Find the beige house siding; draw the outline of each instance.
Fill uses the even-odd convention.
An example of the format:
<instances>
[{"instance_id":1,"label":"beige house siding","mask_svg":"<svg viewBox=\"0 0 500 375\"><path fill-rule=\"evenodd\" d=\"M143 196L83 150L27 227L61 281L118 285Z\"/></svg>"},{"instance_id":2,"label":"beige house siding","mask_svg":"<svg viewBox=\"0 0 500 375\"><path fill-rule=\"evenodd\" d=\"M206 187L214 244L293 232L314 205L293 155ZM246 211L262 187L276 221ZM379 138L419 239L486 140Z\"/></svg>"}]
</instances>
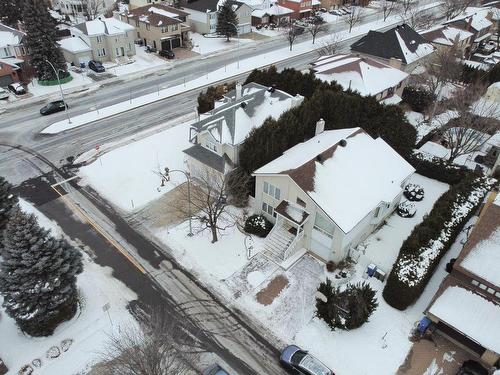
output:
<instances>
[{"instance_id":1,"label":"beige house siding","mask_svg":"<svg viewBox=\"0 0 500 375\"><path fill-rule=\"evenodd\" d=\"M126 33L114 35L108 35L92 36L88 37L90 44L94 60L103 61L112 61L121 56L132 56L136 54L135 46L134 42L136 38L136 34L135 31L127 31ZM105 54L103 56L103 49L105 50Z\"/></svg>"},{"instance_id":2,"label":"beige house siding","mask_svg":"<svg viewBox=\"0 0 500 375\"><path fill-rule=\"evenodd\" d=\"M81 62L88 63L87 58L89 59L89 60L93 58L92 53L92 51L73 53L61 48L61 50L65 59L65 61L69 63L73 63L75 66L79 66Z\"/></svg>"}]
</instances>

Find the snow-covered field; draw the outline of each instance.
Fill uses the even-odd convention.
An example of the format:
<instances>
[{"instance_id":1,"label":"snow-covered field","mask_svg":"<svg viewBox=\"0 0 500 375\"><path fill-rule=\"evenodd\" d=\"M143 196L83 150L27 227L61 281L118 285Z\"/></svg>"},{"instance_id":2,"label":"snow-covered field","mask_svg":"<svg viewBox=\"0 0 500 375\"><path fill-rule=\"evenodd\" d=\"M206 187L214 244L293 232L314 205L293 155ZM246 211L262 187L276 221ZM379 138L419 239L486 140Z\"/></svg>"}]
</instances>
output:
<instances>
[{"instance_id":1,"label":"snow-covered field","mask_svg":"<svg viewBox=\"0 0 500 375\"><path fill-rule=\"evenodd\" d=\"M230 38L229 42L226 41L226 38L215 38L205 37L198 33L190 32L190 37L192 41L193 46L192 51L203 55L210 54L210 53L227 49L236 49L237 47L238 41L236 37ZM240 46L250 43L255 42L250 39L239 38Z\"/></svg>"},{"instance_id":2,"label":"snow-covered field","mask_svg":"<svg viewBox=\"0 0 500 375\"><path fill-rule=\"evenodd\" d=\"M9 368L9 374L17 373L22 366L29 364L36 359L41 359L41 368L34 368L34 373L50 375L61 374L80 374L88 372L92 364L99 360L99 354L110 333L115 332L119 326L136 324L126 307L129 301L136 299L136 295L123 284L112 276L112 270L95 264L88 255L84 254L84 272L78 276L77 283L83 303L76 316L68 322L62 323L51 337L34 338L24 335L18 330L14 320L7 316L0 307L0 356ZM57 225L38 211L28 202L21 200L20 205L24 211L34 213L42 226L51 230L53 235L61 235L62 231ZM59 357L51 359L47 357L47 350L57 346L60 351ZM102 309L106 304L110 306L109 315Z\"/></svg>"}]
</instances>

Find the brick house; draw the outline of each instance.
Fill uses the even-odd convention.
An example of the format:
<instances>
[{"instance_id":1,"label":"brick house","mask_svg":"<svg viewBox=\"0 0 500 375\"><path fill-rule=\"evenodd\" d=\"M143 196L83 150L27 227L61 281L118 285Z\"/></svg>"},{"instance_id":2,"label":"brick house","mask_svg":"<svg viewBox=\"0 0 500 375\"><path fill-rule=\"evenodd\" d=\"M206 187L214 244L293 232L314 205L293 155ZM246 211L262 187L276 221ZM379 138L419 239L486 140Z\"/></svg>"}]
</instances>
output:
<instances>
[{"instance_id":1,"label":"brick house","mask_svg":"<svg viewBox=\"0 0 500 375\"><path fill-rule=\"evenodd\" d=\"M2 24L0 24L0 88L14 82L24 81L22 72L25 61L27 58L27 52L23 44L24 33L18 30Z\"/></svg>"},{"instance_id":2,"label":"brick house","mask_svg":"<svg viewBox=\"0 0 500 375\"><path fill-rule=\"evenodd\" d=\"M321 4L319 0L278 0L277 4L285 8L289 9L294 12L290 14L290 18L295 19L299 19L311 16L313 11L319 9L320 5Z\"/></svg>"}]
</instances>

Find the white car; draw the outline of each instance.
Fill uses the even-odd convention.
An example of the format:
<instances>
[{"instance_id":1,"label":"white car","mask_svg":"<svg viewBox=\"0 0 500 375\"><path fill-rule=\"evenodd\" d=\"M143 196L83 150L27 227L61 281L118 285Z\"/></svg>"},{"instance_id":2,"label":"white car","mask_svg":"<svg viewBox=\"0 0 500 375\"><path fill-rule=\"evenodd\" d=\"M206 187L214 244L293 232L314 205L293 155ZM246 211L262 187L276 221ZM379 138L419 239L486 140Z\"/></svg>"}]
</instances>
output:
<instances>
[{"instance_id":1,"label":"white car","mask_svg":"<svg viewBox=\"0 0 500 375\"><path fill-rule=\"evenodd\" d=\"M9 98L9 94L8 91L2 88L0 88L0 100L7 99Z\"/></svg>"}]
</instances>

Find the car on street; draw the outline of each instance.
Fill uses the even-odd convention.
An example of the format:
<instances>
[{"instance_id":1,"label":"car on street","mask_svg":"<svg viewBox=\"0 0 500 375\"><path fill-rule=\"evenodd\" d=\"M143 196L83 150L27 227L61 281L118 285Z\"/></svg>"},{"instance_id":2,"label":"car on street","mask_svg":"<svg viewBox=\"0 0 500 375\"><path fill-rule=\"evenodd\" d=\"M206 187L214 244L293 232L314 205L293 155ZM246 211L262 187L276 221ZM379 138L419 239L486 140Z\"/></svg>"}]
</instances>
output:
<instances>
[{"instance_id":1,"label":"car on street","mask_svg":"<svg viewBox=\"0 0 500 375\"><path fill-rule=\"evenodd\" d=\"M219 365L217 364L213 364L215 365L210 366L202 372L202 375L231 375Z\"/></svg>"},{"instance_id":2,"label":"car on street","mask_svg":"<svg viewBox=\"0 0 500 375\"><path fill-rule=\"evenodd\" d=\"M488 375L489 371L482 366L481 364L476 361L472 360L466 360L462 365L457 373L457 375Z\"/></svg>"},{"instance_id":3,"label":"car on street","mask_svg":"<svg viewBox=\"0 0 500 375\"><path fill-rule=\"evenodd\" d=\"M9 98L9 95L8 91L0 87L0 100L7 99Z\"/></svg>"},{"instance_id":4,"label":"car on street","mask_svg":"<svg viewBox=\"0 0 500 375\"><path fill-rule=\"evenodd\" d=\"M40 109L40 114L43 115L47 115L63 111L67 108L68 108L68 105L64 103L65 102L61 100L57 100L49 103Z\"/></svg>"},{"instance_id":5,"label":"car on street","mask_svg":"<svg viewBox=\"0 0 500 375\"><path fill-rule=\"evenodd\" d=\"M89 69L93 70L95 72L100 73L105 72L105 69L101 62L93 60L90 60L88 64Z\"/></svg>"},{"instance_id":6,"label":"car on street","mask_svg":"<svg viewBox=\"0 0 500 375\"><path fill-rule=\"evenodd\" d=\"M302 350L297 345L290 345L283 349L280 358L280 364L285 368L293 373L303 375L335 375L333 371L316 358L306 351Z\"/></svg>"},{"instance_id":7,"label":"car on street","mask_svg":"<svg viewBox=\"0 0 500 375\"><path fill-rule=\"evenodd\" d=\"M23 95L27 93L27 92L24 86L19 83L12 83L7 86L10 91L17 95Z\"/></svg>"},{"instance_id":8,"label":"car on street","mask_svg":"<svg viewBox=\"0 0 500 375\"><path fill-rule=\"evenodd\" d=\"M161 50L159 53L160 56L169 59L174 59L175 57L175 53L173 51L169 50Z\"/></svg>"}]
</instances>

